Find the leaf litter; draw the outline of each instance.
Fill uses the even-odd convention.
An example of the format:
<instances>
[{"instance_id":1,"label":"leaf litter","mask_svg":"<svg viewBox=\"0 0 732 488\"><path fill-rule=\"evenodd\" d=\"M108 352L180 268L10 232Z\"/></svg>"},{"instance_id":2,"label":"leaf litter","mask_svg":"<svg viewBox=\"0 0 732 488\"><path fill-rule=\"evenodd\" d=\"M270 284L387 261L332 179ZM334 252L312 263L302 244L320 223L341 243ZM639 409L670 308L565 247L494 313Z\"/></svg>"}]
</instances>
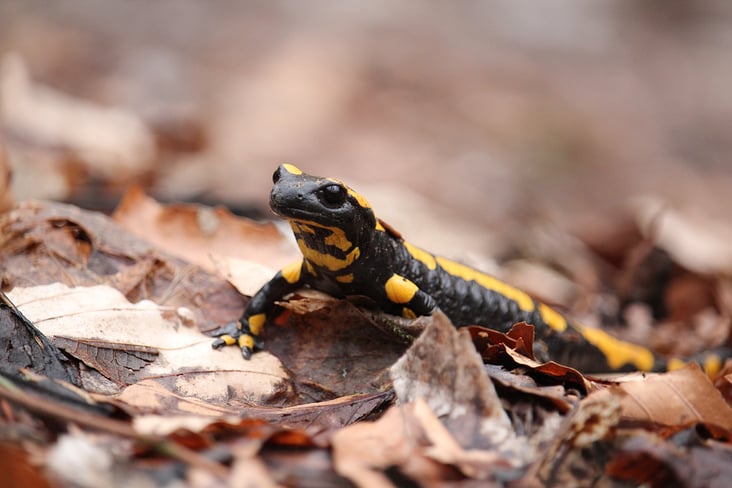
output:
<instances>
[{"instance_id":1,"label":"leaf litter","mask_svg":"<svg viewBox=\"0 0 732 488\"><path fill-rule=\"evenodd\" d=\"M130 418L128 461L121 470L139 479L145 456L183 458L191 478L210 481L244 471L264 485L288 479L303 480L324 476L338 484L347 479L360 486L397 485L408 480L419 484L468 483L472 480L511 486L574 484L614 479L630 483L670 479L691 482L704 468L724 461L732 416L723 395L699 369L692 366L670 373L591 378L558 363L537 361L533 356L533 327L519 323L505 335L478 326L456 330L443 315L408 322L378 313L362 300L337 300L312 291L302 291L283 301L267 329L266 350L246 363L233 348L213 352L206 331L238 317L244 304L224 278L232 275L216 263L230 258L226 245L211 254L206 242L214 233L203 230L196 207L161 207L139 193L140 205L123 218L133 228L137 211L153 220L138 229L166 229L165 221L170 234L152 246L99 215L60 204L33 202L19 204L2 216L3 240L0 250L9 300L62 352L50 353L78 369L84 390L95 392L92 399L74 401L101 403ZM269 269L279 257L271 249L289 250L277 231L214 212L237 236L226 234L223 240L253 239L245 254L233 258ZM95 437L76 431L64 435L104 454L119 430L102 427ZM197 458L196 452L219 451L231 471ZM698 467L683 471L674 466L681 455L690 455ZM32 405L28 392L14 395L0 391L19 406ZM651 474L633 469L638 460L653 459ZM80 422L79 416L53 410L57 419ZM679 446L679 436L695 431L693 442ZM149 439L165 443L167 451L150 447ZM721 385L729 384L728 373L715 380ZM179 245L190 233L192 242ZM197 262L201 268L172 254ZM259 246L267 248L260 260Z\"/></svg>"}]
</instances>

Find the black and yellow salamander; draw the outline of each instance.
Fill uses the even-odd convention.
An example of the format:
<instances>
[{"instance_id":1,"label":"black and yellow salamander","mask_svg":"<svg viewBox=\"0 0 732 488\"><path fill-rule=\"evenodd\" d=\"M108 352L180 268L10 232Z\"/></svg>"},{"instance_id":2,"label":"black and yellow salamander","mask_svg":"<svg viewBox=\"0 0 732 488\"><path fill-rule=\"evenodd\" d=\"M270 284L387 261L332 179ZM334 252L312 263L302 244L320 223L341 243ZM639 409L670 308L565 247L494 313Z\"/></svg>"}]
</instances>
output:
<instances>
[{"instance_id":1,"label":"black and yellow salamander","mask_svg":"<svg viewBox=\"0 0 732 488\"><path fill-rule=\"evenodd\" d=\"M430 314L439 307L456 326L481 325L505 332L516 322L524 321L535 326L537 358L554 360L586 372L604 372L634 370L649 371L666 369L667 364L646 348L618 340L598 329L586 327L571 322L552 308L535 300L526 293L493 277L453 261L429 253L410 244L376 217L368 200L339 180L308 175L293 165L283 164L274 173L270 204L275 213L288 220L303 256L302 260L283 268L253 296L240 321L219 330L213 346L238 345L246 359L261 346L261 336L265 323L277 300L305 286L339 297L358 295L369 297L385 312L408 318Z\"/></svg>"}]
</instances>

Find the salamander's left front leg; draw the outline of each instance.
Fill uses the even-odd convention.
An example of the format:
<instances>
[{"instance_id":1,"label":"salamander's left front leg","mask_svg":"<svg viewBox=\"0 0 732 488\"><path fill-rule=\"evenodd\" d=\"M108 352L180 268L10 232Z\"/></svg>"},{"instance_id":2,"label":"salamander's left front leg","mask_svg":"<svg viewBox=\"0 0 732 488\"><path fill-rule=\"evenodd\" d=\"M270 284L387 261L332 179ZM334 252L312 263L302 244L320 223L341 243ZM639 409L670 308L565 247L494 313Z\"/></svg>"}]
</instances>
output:
<instances>
[{"instance_id":1,"label":"salamander's left front leg","mask_svg":"<svg viewBox=\"0 0 732 488\"><path fill-rule=\"evenodd\" d=\"M401 315L406 318L413 318L424 315L429 315L437 309L437 305L432 296L421 290L415 283L400 275L395 273L385 282L384 289L387 299L393 304L402 306Z\"/></svg>"},{"instance_id":2,"label":"salamander's left front leg","mask_svg":"<svg viewBox=\"0 0 732 488\"><path fill-rule=\"evenodd\" d=\"M217 339L212 343L212 347L217 349L226 346L236 345L241 349L242 355L245 359L249 359L254 351L262 348L261 334L268 315L272 311L275 302L284 296L295 291L303 285L301 279L302 261L283 268L253 296L242 317L236 322L232 322L213 332Z\"/></svg>"}]
</instances>

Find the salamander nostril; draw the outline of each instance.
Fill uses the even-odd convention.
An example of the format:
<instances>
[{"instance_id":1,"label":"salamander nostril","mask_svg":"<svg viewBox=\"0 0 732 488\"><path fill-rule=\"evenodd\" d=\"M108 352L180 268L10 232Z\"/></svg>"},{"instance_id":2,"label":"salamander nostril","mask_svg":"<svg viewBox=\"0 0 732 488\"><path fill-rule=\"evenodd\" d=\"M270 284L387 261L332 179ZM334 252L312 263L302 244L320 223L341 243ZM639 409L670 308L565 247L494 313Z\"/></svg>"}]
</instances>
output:
<instances>
[{"instance_id":1,"label":"salamander nostril","mask_svg":"<svg viewBox=\"0 0 732 488\"><path fill-rule=\"evenodd\" d=\"M281 176L282 167L278 167L273 174L272 178L274 183L276 184L279 180Z\"/></svg>"}]
</instances>

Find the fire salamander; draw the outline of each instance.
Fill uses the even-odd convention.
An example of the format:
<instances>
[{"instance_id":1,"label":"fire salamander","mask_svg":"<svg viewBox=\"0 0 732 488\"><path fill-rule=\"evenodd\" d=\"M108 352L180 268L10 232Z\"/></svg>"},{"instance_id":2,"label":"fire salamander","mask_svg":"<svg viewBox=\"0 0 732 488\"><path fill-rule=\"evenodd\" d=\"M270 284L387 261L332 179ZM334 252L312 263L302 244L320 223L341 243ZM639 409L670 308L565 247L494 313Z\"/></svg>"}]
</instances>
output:
<instances>
[{"instance_id":1,"label":"fire salamander","mask_svg":"<svg viewBox=\"0 0 732 488\"><path fill-rule=\"evenodd\" d=\"M261 333L276 300L306 285L337 297L360 295L369 297L385 312L408 318L430 314L439 307L457 327L476 324L505 332L516 322L524 321L535 326L536 354L541 361L551 359L587 372L604 372L634 370L647 371L662 370L673 365L658 358L646 348L619 340L595 328L584 327L568 320L561 314L522 291L493 277L453 261L429 253L405 241L396 232L379 220L365 198L339 180L312 176L289 164L283 164L274 173L270 204L275 213L288 220L303 256L302 260L283 268L253 296L239 323L232 323L218 331L213 346L237 345L246 359L261 346ZM709 370L719 368L720 358L710 355L704 367Z\"/></svg>"}]
</instances>

